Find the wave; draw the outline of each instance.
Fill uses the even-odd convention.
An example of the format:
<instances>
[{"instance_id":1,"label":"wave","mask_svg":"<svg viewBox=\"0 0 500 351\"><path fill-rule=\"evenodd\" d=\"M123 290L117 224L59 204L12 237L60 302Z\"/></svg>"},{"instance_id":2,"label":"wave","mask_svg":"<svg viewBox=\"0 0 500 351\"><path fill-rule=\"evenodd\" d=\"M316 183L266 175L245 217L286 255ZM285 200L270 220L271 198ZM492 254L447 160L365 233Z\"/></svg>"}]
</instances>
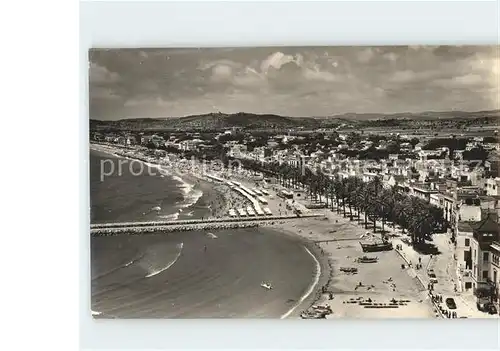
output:
<instances>
[{"instance_id":1,"label":"wave","mask_svg":"<svg viewBox=\"0 0 500 351\"><path fill-rule=\"evenodd\" d=\"M169 221L173 221L177 220L180 214L180 212L178 212L171 214L167 215L163 215L157 216L160 218L165 219Z\"/></svg>"},{"instance_id":2,"label":"wave","mask_svg":"<svg viewBox=\"0 0 500 351\"><path fill-rule=\"evenodd\" d=\"M184 195L186 195L191 192L194 187L194 185L187 182L183 179L180 177L176 175L172 176L172 179L182 184L179 187L182 191Z\"/></svg>"},{"instance_id":3,"label":"wave","mask_svg":"<svg viewBox=\"0 0 500 351\"><path fill-rule=\"evenodd\" d=\"M177 247L179 251L178 252L174 259L165 266L160 269L154 271L150 273L145 276L147 278L152 277L159 274L168 269L174 264L176 263L182 252L183 247L183 243L180 243Z\"/></svg>"},{"instance_id":4,"label":"wave","mask_svg":"<svg viewBox=\"0 0 500 351\"><path fill-rule=\"evenodd\" d=\"M196 204L203 195L203 193L200 189L196 189L194 185L187 182L180 177L175 175L171 178L181 184L177 187L182 191L184 199L182 203L177 206L183 208L187 208L192 206Z\"/></svg>"},{"instance_id":5,"label":"wave","mask_svg":"<svg viewBox=\"0 0 500 351\"><path fill-rule=\"evenodd\" d=\"M182 208L187 208L192 206L196 204L201 197L203 196L203 192L201 190L197 189L196 189L184 197L184 202L178 206Z\"/></svg>"},{"instance_id":6,"label":"wave","mask_svg":"<svg viewBox=\"0 0 500 351\"><path fill-rule=\"evenodd\" d=\"M104 272L98 275L92 277L92 280L95 280L104 277L113 273L124 268L128 267L142 259L145 255L145 254L142 255L134 259L133 259L125 264L119 266Z\"/></svg>"},{"instance_id":7,"label":"wave","mask_svg":"<svg viewBox=\"0 0 500 351\"><path fill-rule=\"evenodd\" d=\"M316 270L315 275L313 281L306 292L305 293L299 300L291 309L281 316L281 319L284 319L294 312L294 311L299 305L303 303L303 302L314 290L314 289L319 282L320 277L321 273L321 266L318 260L314 255L308 248L304 247L305 251L312 257L314 261L316 266Z\"/></svg>"}]
</instances>

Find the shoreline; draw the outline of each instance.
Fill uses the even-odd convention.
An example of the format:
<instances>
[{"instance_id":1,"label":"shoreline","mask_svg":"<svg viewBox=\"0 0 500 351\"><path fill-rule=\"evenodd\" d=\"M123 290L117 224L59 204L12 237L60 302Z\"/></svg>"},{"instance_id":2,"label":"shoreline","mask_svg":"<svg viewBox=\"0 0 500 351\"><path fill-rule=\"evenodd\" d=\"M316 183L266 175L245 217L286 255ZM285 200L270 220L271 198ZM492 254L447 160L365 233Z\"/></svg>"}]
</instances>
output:
<instances>
[{"instance_id":1,"label":"shoreline","mask_svg":"<svg viewBox=\"0 0 500 351\"><path fill-rule=\"evenodd\" d=\"M227 210L229 200L226 192L221 191L201 175L194 172L165 169L165 165L155 162L158 160L148 159L146 155L140 155L144 157L138 157L138 150L117 147L113 145L93 143L89 143L89 152L94 151L117 157L140 162L145 164L149 167L158 169L162 175L166 175L175 181L184 185L178 188L193 187L189 191L184 194L184 201L188 201L186 197L194 190L199 190L203 193L194 202L184 206L180 206L177 212L173 214L177 218L183 215L185 209L192 208L204 197L209 204L207 208L208 217L216 217L223 216ZM200 217L202 218L207 217L206 215Z\"/></svg>"},{"instance_id":2,"label":"shoreline","mask_svg":"<svg viewBox=\"0 0 500 351\"><path fill-rule=\"evenodd\" d=\"M305 249L314 259L316 264L312 276L312 281L308 286L305 294L301 297L300 302L284 315L288 318L301 318L300 315L305 312L311 309L311 307L318 303L323 293L323 288L327 283L333 274L333 272L330 260L324 253L324 252L319 245L297 231L293 231L283 227L282 225L278 226L274 225L270 227L279 235L290 237L301 242Z\"/></svg>"}]
</instances>

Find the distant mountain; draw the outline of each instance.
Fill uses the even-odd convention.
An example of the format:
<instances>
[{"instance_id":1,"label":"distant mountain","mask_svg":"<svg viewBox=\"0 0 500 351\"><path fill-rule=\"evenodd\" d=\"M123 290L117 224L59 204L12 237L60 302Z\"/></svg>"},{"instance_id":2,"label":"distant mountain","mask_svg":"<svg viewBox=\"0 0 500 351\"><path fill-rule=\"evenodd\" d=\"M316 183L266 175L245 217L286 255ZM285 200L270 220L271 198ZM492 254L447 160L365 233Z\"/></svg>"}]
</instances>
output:
<instances>
[{"instance_id":1,"label":"distant mountain","mask_svg":"<svg viewBox=\"0 0 500 351\"><path fill-rule=\"evenodd\" d=\"M353 113L323 117L288 117L271 114L255 114L242 112L233 114L213 113L175 118L141 118L112 121L90 120L90 130L109 129L132 130L218 130L231 128L254 129L273 129L302 128L306 129L329 128L344 125L350 125L354 127L383 126L390 122L390 125L411 125L441 123L444 119L450 122L464 120L481 120L481 123L498 123L500 116L500 110L489 111L469 112L458 111L409 113L384 114L368 113L361 114Z\"/></svg>"},{"instance_id":2,"label":"distant mountain","mask_svg":"<svg viewBox=\"0 0 500 351\"><path fill-rule=\"evenodd\" d=\"M375 113L347 113L340 115L336 115L323 118L331 118L362 121L363 120L401 119L408 119L423 120L442 119L465 118L476 118L493 117L500 118L500 110L488 110L484 111L471 112L461 111L428 111L416 113L407 112L387 114Z\"/></svg>"},{"instance_id":3,"label":"distant mountain","mask_svg":"<svg viewBox=\"0 0 500 351\"><path fill-rule=\"evenodd\" d=\"M272 114L262 114L240 113L233 114L213 113L208 114L189 116L177 118L153 119L147 119L143 118L137 119L127 119L115 121L110 121L90 120L90 129L116 128L117 129L148 129L152 130L161 129L184 129L217 130L231 128L261 129L274 128L278 129L285 128L296 128L302 126L306 128L316 128L321 124L317 119L311 118L286 117Z\"/></svg>"}]
</instances>

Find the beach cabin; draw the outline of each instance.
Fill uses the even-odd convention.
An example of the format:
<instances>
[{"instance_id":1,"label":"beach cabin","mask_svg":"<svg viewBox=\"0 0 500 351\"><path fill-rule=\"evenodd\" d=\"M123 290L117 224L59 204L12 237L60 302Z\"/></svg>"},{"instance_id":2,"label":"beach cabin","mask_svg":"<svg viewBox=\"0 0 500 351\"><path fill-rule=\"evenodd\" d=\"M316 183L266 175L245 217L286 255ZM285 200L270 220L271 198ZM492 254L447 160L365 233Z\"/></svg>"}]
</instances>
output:
<instances>
[{"instance_id":1,"label":"beach cabin","mask_svg":"<svg viewBox=\"0 0 500 351\"><path fill-rule=\"evenodd\" d=\"M251 206L248 206L246 210L247 210L248 216L255 216L255 212L252 208Z\"/></svg>"},{"instance_id":2,"label":"beach cabin","mask_svg":"<svg viewBox=\"0 0 500 351\"><path fill-rule=\"evenodd\" d=\"M261 203L266 205L267 203L268 205L268 202L264 197L260 196L259 195L258 199Z\"/></svg>"},{"instance_id":3,"label":"beach cabin","mask_svg":"<svg viewBox=\"0 0 500 351\"><path fill-rule=\"evenodd\" d=\"M239 215L239 216L244 217L248 214L246 213L245 209L241 208L237 210Z\"/></svg>"},{"instance_id":4,"label":"beach cabin","mask_svg":"<svg viewBox=\"0 0 500 351\"><path fill-rule=\"evenodd\" d=\"M266 208L263 209L263 211L264 211L266 215L272 215L272 213L270 209L266 207Z\"/></svg>"},{"instance_id":5,"label":"beach cabin","mask_svg":"<svg viewBox=\"0 0 500 351\"><path fill-rule=\"evenodd\" d=\"M264 216L265 214L264 212L259 205L255 205L255 212L256 212L258 216Z\"/></svg>"},{"instance_id":6,"label":"beach cabin","mask_svg":"<svg viewBox=\"0 0 500 351\"><path fill-rule=\"evenodd\" d=\"M217 182L223 182L223 179L220 178L216 176L212 175L209 175L208 173L207 177Z\"/></svg>"},{"instance_id":7,"label":"beach cabin","mask_svg":"<svg viewBox=\"0 0 500 351\"><path fill-rule=\"evenodd\" d=\"M256 195L261 196L264 194L258 189L254 188L252 189Z\"/></svg>"},{"instance_id":8,"label":"beach cabin","mask_svg":"<svg viewBox=\"0 0 500 351\"><path fill-rule=\"evenodd\" d=\"M247 193L252 196L255 196L255 193L251 190L247 188L244 186L240 185L240 188Z\"/></svg>"},{"instance_id":9,"label":"beach cabin","mask_svg":"<svg viewBox=\"0 0 500 351\"><path fill-rule=\"evenodd\" d=\"M235 210L234 209L230 209L229 212L229 216L232 217L236 217L237 215Z\"/></svg>"},{"instance_id":10,"label":"beach cabin","mask_svg":"<svg viewBox=\"0 0 500 351\"><path fill-rule=\"evenodd\" d=\"M262 195L269 195L269 192L267 190L263 189L259 190L264 194Z\"/></svg>"},{"instance_id":11,"label":"beach cabin","mask_svg":"<svg viewBox=\"0 0 500 351\"><path fill-rule=\"evenodd\" d=\"M240 183L236 181L232 181L233 184L237 186L241 186L241 183Z\"/></svg>"}]
</instances>

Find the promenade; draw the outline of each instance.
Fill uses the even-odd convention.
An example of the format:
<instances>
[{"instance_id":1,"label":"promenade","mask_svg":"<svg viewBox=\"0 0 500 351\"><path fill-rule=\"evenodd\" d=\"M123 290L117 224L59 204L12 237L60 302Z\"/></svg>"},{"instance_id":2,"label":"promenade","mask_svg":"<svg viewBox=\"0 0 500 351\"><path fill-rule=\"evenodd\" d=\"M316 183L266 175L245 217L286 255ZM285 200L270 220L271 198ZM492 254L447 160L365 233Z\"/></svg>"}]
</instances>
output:
<instances>
[{"instance_id":1,"label":"promenade","mask_svg":"<svg viewBox=\"0 0 500 351\"><path fill-rule=\"evenodd\" d=\"M454 248L447 234L434 234L433 238L433 242L440 254L432 255L423 255L415 251L412 247L402 240L403 234L395 232L402 236L393 238L394 245L401 244L401 250L398 250L404 259L412 263L413 267L421 260L422 269L417 270L413 268L415 275L420 279L426 288L431 280L428 273L433 272L436 276L437 281L433 286L433 295L437 294L442 296L443 303L437 303L436 306L440 306L445 310L449 310L444 301L448 298L453 298L457 307L454 311L456 312L458 318L498 318L498 316L492 315L479 311L476 306L475 298L471 292L461 292L459 288L456 262L454 258Z\"/></svg>"}]
</instances>

